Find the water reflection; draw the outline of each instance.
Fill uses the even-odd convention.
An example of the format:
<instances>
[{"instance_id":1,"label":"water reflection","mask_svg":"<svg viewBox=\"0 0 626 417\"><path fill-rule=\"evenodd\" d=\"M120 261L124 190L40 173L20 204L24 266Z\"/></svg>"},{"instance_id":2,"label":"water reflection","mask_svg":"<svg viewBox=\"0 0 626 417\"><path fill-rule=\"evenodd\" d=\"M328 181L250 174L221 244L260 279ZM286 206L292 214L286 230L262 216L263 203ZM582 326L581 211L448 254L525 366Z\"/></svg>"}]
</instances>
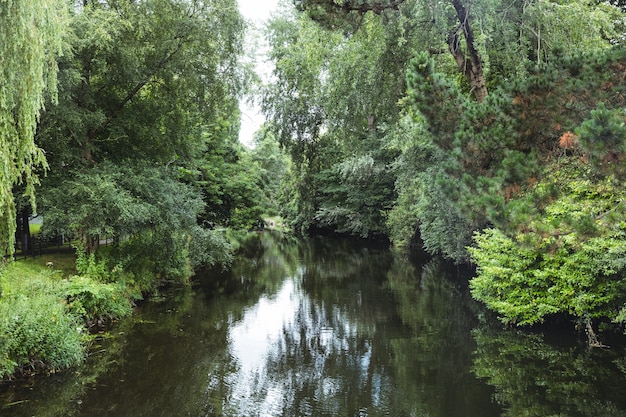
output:
<instances>
[{"instance_id":1,"label":"water reflection","mask_svg":"<svg viewBox=\"0 0 626 417\"><path fill-rule=\"evenodd\" d=\"M583 344L570 343L564 344L547 343L543 335L511 330L507 331L496 331L492 328L481 326L473 332L477 345L473 369L476 375L484 378L496 388L496 400L505 406L504 416L514 417L518 416L539 417L547 416L622 417L626 416L626 390L625 358L623 348L601 349L590 350Z\"/></svg>"},{"instance_id":2,"label":"water reflection","mask_svg":"<svg viewBox=\"0 0 626 417\"><path fill-rule=\"evenodd\" d=\"M325 240L312 242L300 252L300 267L273 299L264 300L247 313L231 333L233 350L239 366L232 392L238 393L227 415L282 416L486 416L499 414L499 407L493 403L491 389L469 373L472 348L470 332L473 321L465 319L467 310L453 285L441 284L447 280L433 263L423 273L384 249L349 246ZM256 347L250 350L237 348L239 339ZM241 329L256 329L251 341L249 333ZM434 305L441 307L443 311L432 311Z\"/></svg>"},{"instance_id":3,"label":"water reflection","mask_svg":"<svg viewBox=\"0 0 626 417\"><path fill-rule=\"evenodd\" d=\"M32 384L0 388L0 408L2 417L199 416L384 416L475 417L556 415L561 416L626 416L623 350L614 349L600 355L570 346L559 348L526 333L514 333L483 324L477 319L481 307L472 302L463 286L456 283L457 270L446 270L446 265L435 261L424 264L410 263L385 249L343 240L319 239L297 243L265 233L249 240L229 271L207 271L197 277L194 289L180 289L142 305L134 316L111 330L112 337L102 339L85 365L65 374L35 380Z\"/></svg>"},{"instance_id":4,"label":"water reflection","mask_svg":"<svg viewBox=\"0 0 626 417\"><path fill-rule=\"evenodd\" d=\"M293 313L297 307L297 294L294 287L294 282L287 279L276 295L270 298L266 297L261 297L256 305L246 311L241 321L232 327L229 334L230 344L230 350L238 371L229 378L229 385L233 388L227 410L229 415L279 415L278 411L282 400L281 387L268 377L268 370L265 364L269 352L275 350L284 325L294 321Z\"/></svg>"}]
</instances>

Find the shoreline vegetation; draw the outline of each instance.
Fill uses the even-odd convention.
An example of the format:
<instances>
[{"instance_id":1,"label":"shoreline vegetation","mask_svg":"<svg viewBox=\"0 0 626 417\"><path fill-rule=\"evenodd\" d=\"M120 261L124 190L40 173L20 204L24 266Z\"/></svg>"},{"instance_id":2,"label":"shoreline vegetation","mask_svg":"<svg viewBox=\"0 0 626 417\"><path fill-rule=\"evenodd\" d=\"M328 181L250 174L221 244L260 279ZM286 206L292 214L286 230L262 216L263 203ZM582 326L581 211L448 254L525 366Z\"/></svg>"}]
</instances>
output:
<instances>
[{"instance_id":1,"label":"shoreline vegetation","mask_svg":"<svg viewBox=\"0 0 626 417\"><path fill-rule=\"evenodd\" d=\"M152 275L146 268L140 273L113 260L118 258L113 247L101 246L97 253L88 255L79 247L75 250L44 254L36 257L18 257L0 267L0 351L0 382L42 373L47 374L59 372L77 365L83 361L95 339L114 322L131 314L136 303L158 291L160 287L169 284L189 285L193 271L188 267L189 259L182 270L165 278L152 268ZM251 232L223 230L223 238L227 240L228 250L232 255ZM266 229L283 233L287 231L280 217L265 218ZM230 257L220 253L209 266L228 266Z\"/></svg>"},{"instance_id":2,"label":"shoreline vegetation","mask_svg":"<svg viewBox=\"0 0 626 417\"><path fill-rule=\"evenodd\" d=\"M0 275L3 294L0 300L0 339L4 341L0 346L0 381L40 373L54 373L79 364L84 358L94 336L93 331L131 313L134 303L141 298L141 294L124 283L102 282L87 265L80 266L81 256L69 253L43 255L39 257L19 259L4 266Z\"/></svg>"},{"instance_id":3,"label":"shoreline vegetation","mask_svg":"<svg viewBox=\"0 0 626 417\"><path fill-rule=\"evenodd\" d=\"M164 284L187 285L199 266L228 265L245 233L268 224L263 215L282 216L269 226L306 236L320 231L364 238L383 238L408 253L419 251L476 269L468 284L471 295L506 326L532 327L565 316L588 335L588 346L604 346L595 333L610 328L624 333L626 314L626 1L486 1L453 0L433 3L414 0L360 1L358 7L331 0L301 0L266 22L267 62L273 64L271 81L261 86L248 60L247 26L235 0L207 1L78 2L70 9L68 1L0 2L0 52L3 74L0 91L0 245L10 258L35 212L44 219L40 232L46 239L60 236L76 238L75 267L56 259L24 260L0 266L0 380L17 373L56 372L82 360L91 329L130 314L134 303ZM239 143L240 99L254 93L268 121L252 137L253 150ZM115 244L100 247L101 236L111 236Z\"/></svg>"}]
</instances>

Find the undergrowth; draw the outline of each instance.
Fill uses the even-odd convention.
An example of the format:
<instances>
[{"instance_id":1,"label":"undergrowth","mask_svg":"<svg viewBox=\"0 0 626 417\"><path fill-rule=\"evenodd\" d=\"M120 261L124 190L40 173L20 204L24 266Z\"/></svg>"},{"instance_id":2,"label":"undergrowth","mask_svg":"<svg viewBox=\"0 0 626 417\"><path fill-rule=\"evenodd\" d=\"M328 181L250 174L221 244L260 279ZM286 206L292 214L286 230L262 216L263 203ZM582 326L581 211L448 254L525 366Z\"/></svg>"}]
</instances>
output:
<instances>
[{"instance_id":1,"label":"undergrowth","mask_svg":"<svg viewBox=\"0 0 626 417\"><path fill-rule=\"evenodd\" d=\"M80 363L84 358L91 339L89 328L96 325L123 317L131 312L133 301L141 296L121 280L115 281L105 272L103 266L90 257L80 259L76 264L78 271L74 269L75 256L62 254L30 259L19 260L0 267L0 286L2 290L0 297L0 379L10 378L16 375L38 372L55 372Z\"/></svg>"}]
</instances>

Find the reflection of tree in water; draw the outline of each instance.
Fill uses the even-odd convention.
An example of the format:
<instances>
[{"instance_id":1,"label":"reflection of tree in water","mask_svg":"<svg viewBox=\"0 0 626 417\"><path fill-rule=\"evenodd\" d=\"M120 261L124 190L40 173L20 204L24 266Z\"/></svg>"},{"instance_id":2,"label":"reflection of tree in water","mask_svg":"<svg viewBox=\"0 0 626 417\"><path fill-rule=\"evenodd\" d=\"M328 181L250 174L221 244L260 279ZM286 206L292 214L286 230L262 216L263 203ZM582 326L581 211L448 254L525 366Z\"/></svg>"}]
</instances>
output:
<instances>
[{"instance_id":1,"label":"reflection of tree in water","mask_svg":"<svg viewBox=\"0 0 626 417\"><path fill-rule=\"evenodd\" d=\"M391 394L387 361L389 332L395 332L392 299L381 295L381 288L385 270L389 264L390 257L387 251L338 244L323 240L312 240L302 247L300 275L296 280L298 299L294 320L284 324L278 341L266 359L267 380L259 383L258 402L273 395L278 395L273 415L294 416L330 416L359 415L359 410L366 411L368 416L387 415Z\"/></svg>"},{"instance_id":2,"label":"reflection of tree in water","mask_svg":"<svg viewBox=\"0 0 626 417\"><path fill-rule=\"evenodd\" d=\"M281 405L274 415L291 416L324 416L383 415L406 416L499 416L500 408L491 401L492 390L473 377L469 371L473 346L470 330L476 323L464 293L451 284L436 262L422 267L421 275L407 260L393 257L391 253L370 248L334 247L326 242L306 255L300 283L305 293L299 300L296 318L283 326L280 339L266 361L267 381L259 382L258 403L273 395L280 397L274 402Z\"/></svg>"},{"instance_id":3,"label":"reflection of tree in water","mask_svg":"<svg viewBox=\"0 0 626 417\"><path fill-rule=\"evenodd\" d=\"M329 416L344 415L353 415L360 409L367 410L369 415L386 415L385 411L389 405L389 385L386 361L386 342L376 335L384 325L387 313L379 308L361 319L353 316L359 311L355 305L331 306L322 301L303 297L300 301L295 321L284 326L277 348L268 356L266 365L270 379L280 384L282 410L280 415L290 416L301 415ZM359 300L359 295L354 292L354 304L361 303L363 311L372 312L371 306ZM369 319L377 316L382 319L380 324Z\"/></svg>"},{"instance_id":4,"label":"reflection of tree in water","mask_svg":"<svg viewBox=\"0 0 626 417\"><path fill-rule=\"evenodd\" d=\"M519 416L538 417L550 416L571 417L585 416L622 417L626 415L626 375L621 367L625 353L623 348L603 350L595 349L590 351L582 346L558 346L547 343L542 335L516 331L500 331L485 327L480 327L473 332L477 347L474 356L473 372L496 388L496 400L506 408L505 416L515 417Z\"/></svg>"},{"instance_id":5,"label":"reflection of tree in water","mask_svg":"<svg viewBox=\"0 0 626 417\"><path fill-rule=\"evenodd\" d=\"M2 417L56 416L89 417L149 415L153 417L192 416L377 416L486 417L505 416L613 417L626 415L626 352L620 348L588 351L584 348L555 346L538 335L490 328L476 319L481 307L470 300L455 271L445 272L445 265L435 261L419 266L392 255L389 251L340 240L315 239L302 243L287 242L271 234L262 234L246 243L245 255L236 259L228 272L207 272L196 285L143 304L132 318L117 324L113 338L105 340L87 364L74 372L51 377L54 383L34 390L27 403L1 410ZM274 329L255 351L252 364L245 362L248 345L243 344L243 357L234 343L238 333L248 337L256 325L269 316L255 315L263 305L272 307ZM4 403L24 399L18 396Z\"/></svg>"},{"instance_id":6,"label":"reflection of tree in water","mask_svg":"<svg viewBox=\"0 0 626 417\"><path fill-rule=\"evenodd\" d=\"M51 417L79 415L76 404L80 403L86 392L94 386L100 375L122 365L119 359L126 346L126 339L111 341L99 337L94 339L92 346L92 355L79 367L45 378L41 375L14 382L6 382L7 386L0 385L0 408L2 417L23 417L28 416ZM123 324L116 329L122 332L129 327Z\"/></svg>"},{"instance_id":7,"label":"reflection of tree in water","mask_svg":"<svg viewBox=\"0 0 626 417\"><path fill-rule=\"evenodd\" d=\"M123 320L110 330L112 337L104 339L100 346L94 345L93 353L86 364L63 375L53 376L54 384L41 381L34 391L12 395L8 392L0 404L25 400L27 401L1 411L2 417L27 417L35 415L43 417L149 415L153 417L187 415L224 416L225 400L232 396L231 376L236 374L237 369L229 350L229 331L232 325L241 319L246 309L255 304L263 293L271 295L289 273L297 256L297 247L277 255L270 235L264 234L246 243L247 256L238 257L229 271L203 271L197 278L194 288L174 288L143 303L132 316Z\"/></svg>"},{"instance_id":8,"label":"reflection of tree in water","mask_svg":"<svg viewBox=\"0 0 626 417\"><path fill-rule=\"evenodd\" d=\"M142 366L137 370L135 361L137 357L145 358L153 355L156 360L151 365L157 364L159 357L159 350L165 338L177 338L185 335L180 332L183 321L192 307L192 295L189 288L181 288L177 291L173 291L163 298L157 297L151 302L143 304L133 315L117 323L105 334L96 338L91 347L89 356L84 364L75 368L49 378L34 378L30 387L14 386L12 390L13 400L0 395L0 404L20 402L14 406L2 409L2 417L28 417L32 416L49 417L94 416L107 415L105 409L120 405L118 409L125 409L125 415L131 415L133 408L146 406L136 400L142 394L135 391L132 398L125 405L125 382L132 383L133 378L142 382L144 378L154 381L164 372L164 366ZM161 343L150 343L158 337ZM149 386L150 384L135 384L139 386ZM102 401L107 401L106 407L102 405ZM153 320L158 316L159 320Z\"/></svg>"},{"instance_id":9,"label":"reflection of tree in water","mask_svg":"<svg viewBox=\"0 0 626 417\"><path fill-rule=\"evenodd\" d=\"M469 371L473 346L471 330L476 323L474 305L464 288L456 284L457 270L446 271L442 262L435 260L418 266L398 259L388 273L388 284L397 298L397 308L403 324L411 329L408 337L392 340L393 354L393 367L396 371L398 384L403 394L396 399L417 411L413 415L446 416L497 416L501 410L491 400L492 391L471 376Z\"/></svg>"},{"instance_id":10,"label":"reflection of tree in water","mask_svg":"<svg viewBox=\"0 0 626 417\"><path fill-rule=\"evenodd\" d=\"M250 233L240 244L233 262L227 270L219 267L198 271L193 279L196 285L202 288L203 292L213 295L216 293L232 295L236 297L243 296L249 298L251 302L256 301L262 293L275 294L285 278L294 275L298 266L299 250L300 245L290 237L278 232L265 232L260 234Z\"/></svg>"}]
</instances>

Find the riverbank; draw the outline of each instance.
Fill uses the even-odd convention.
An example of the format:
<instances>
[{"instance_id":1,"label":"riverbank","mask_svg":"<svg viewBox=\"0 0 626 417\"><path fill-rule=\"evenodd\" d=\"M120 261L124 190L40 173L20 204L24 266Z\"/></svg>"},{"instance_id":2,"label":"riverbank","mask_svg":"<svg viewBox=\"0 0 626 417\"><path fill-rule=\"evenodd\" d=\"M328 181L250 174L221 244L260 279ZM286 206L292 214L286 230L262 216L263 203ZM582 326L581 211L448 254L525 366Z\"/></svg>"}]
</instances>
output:
<instances>
[{"instance_id":1,"label":"riverbank","mask_svg":"<svg viewBox=\"0 0 626 417\"><path fill-rule=\"evenodd\" d=\"M20 259L0 269L0 287L2 291L0 300L0 345L0 380L36 373L53 373L76 365L84 359L91 339L90 329L131 313L133 303L140 295L123 282L106 282L91 271L89 259L77 263L75 254L63 253L34 258Z\"/></svg>"},{"instance_id":2,"label":"riverbank","mask_svg":"<svg viewBox=\"0 0 626 417\"><path fill-rule=\"evenodd\" d=\"M0 267L0 342L0 381L37 373L52 373L69 368L82 362L93 340L95 331L105 328L112 322L130 314L136 302L165 284L178 283L187 286L194 267L227 264L230 260L230 254L253 234L229 230L222 236L221 232L213 236L212 245L208 245L210 256L192 262L186 251L168 253L169 257L153 258L143 252L146 247L154 247L154 241L128 241L125 256L120 257L120 253L112 253L110 248L101 248L97 255L87 255L80 251L51 253L35 258L22 258ZM162 248L157 245L155 253Z\"/></svg>"}]
</instances>

